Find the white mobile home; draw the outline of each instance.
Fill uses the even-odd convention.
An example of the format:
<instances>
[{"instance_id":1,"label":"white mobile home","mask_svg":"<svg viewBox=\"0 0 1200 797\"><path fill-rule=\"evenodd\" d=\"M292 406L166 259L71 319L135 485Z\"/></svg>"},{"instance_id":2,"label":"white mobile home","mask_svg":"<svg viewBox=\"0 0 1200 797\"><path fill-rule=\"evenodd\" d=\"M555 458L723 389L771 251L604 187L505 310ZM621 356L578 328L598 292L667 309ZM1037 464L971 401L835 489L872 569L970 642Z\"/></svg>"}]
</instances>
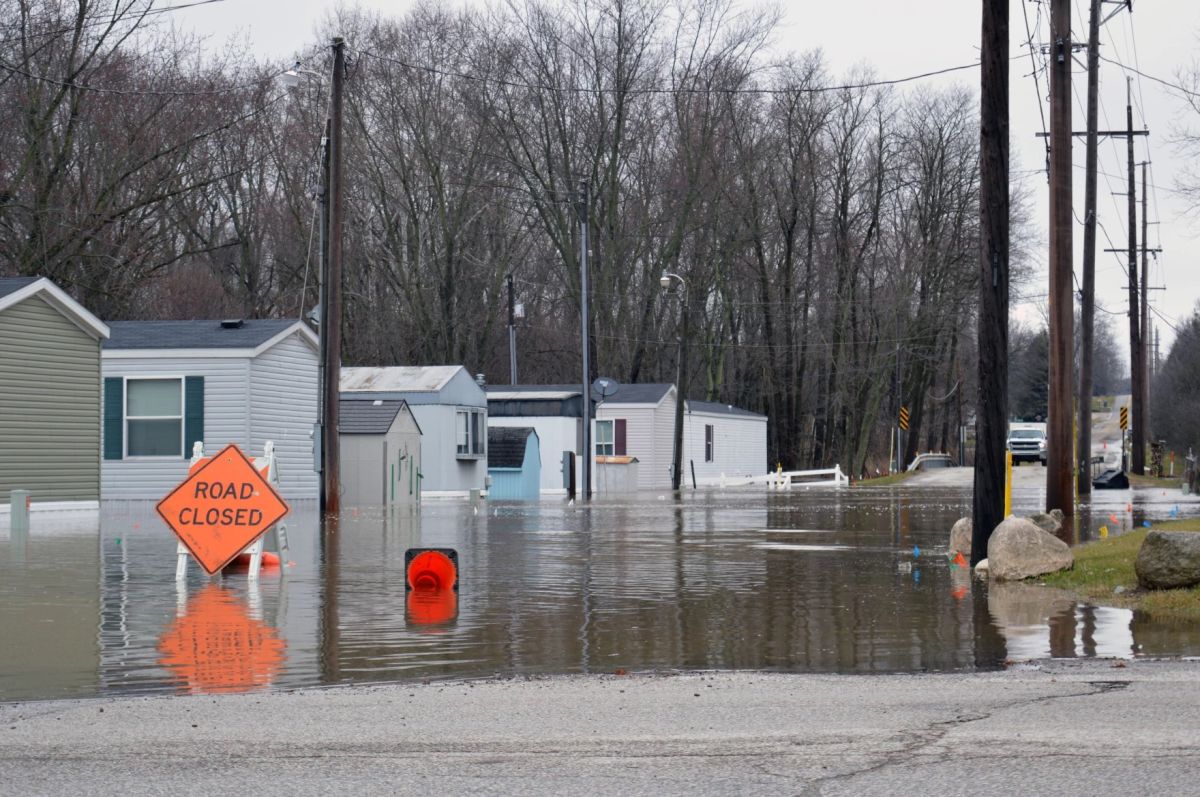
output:
<instances>
[{"instance_id":1,"label":"white mobile home","mask_svg":"<svg viewBox=\"0 0 1200 797\"><path fill-rule=\"evenodd\" d=\"M580 385L487 386L488 414L488 428L533 427L539 439L540 457L540 492L545 495L565 495L571 488L572 465L568 464L577 458L582 436L582 390ZM579 472L577 463L574 472Z\"/></svg>"},{"instance_id":2,"label":"white mobile home","mask_svg":"<svg viewBox=\"0 0 1200 797\"><path fill-rule=\"evenodd\" d=\"M185 478L194 442L202 441L210 454L230 443L236 443L250 456L260 456L267 441L275 442L281 493L287 499L317 498L319 484L314 470L312 432L318 416L318 347L316 335L303 323L293 320L207 321L127 321L110 323L111 336L102 349L103 399L101 493L104 499L160 499Z\"/></svg>"},{"instance_id":3,"label":"white mobile home","mask_svg":"<svg viewBox=\"0 0 1200 797\"><path fill-rule=\"evenodd\" d=\"M689 400L685 404L684 427L684 460L683 483L690 483L693 465L697 483L719 483L722 478L761 476L767 472L767 417L727 404Z\"/></svg>"},{"instance_id":4,"label":"white mobile home","mask_svg":"<svg viewBox=\"0 0 1200 797\"><path fill-rule=\"evenodd\" d=\"M483 389L462 366L347 367L342 369L340 383L342 400L405 400L422 431L421 448L422 497L466 495L470 490L483 490L487 471L487 400Z\"/></svg>"}]
</instances>

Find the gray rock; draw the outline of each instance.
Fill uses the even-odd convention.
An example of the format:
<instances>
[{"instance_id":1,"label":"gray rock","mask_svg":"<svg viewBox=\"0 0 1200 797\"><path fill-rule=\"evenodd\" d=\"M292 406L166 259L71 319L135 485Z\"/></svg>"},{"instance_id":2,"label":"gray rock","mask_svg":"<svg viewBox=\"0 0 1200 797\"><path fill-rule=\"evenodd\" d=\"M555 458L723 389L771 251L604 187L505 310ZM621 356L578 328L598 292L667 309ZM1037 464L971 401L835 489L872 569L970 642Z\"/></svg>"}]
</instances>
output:
<instances>
[{"instance_id":1,"label":"gray rock","mask_svg":"<svg viewBox=\"0 0 1200 797\"><path fill-rule=\"evenodd\" d=\"M972 518L964 517L955 522L950 533L949 552L952 557L956 553L960 553L969 558L971 553L973 526Z\"/></svg>"},{"instance_id":2,"label":"gray rock","mask_svg":"<svg viewBox=\"0 0 1200 797\"><path fill-rule=\"evenodd\" d=\"M1048 513L1037 513L1027 517L1030 521L1046 532L1052 535L1056 535L1061 528L1064 516L1061 510L1055 509Z\"/></svg>"},{"instance_id":3,"label":"gray rock","mask_svg":"<svg viewBox=\"0 0 1200 797\"><path fill-rule=\"evenodd\" d=\"M1135 570L1140 586L1149 589L1165 589L1186 587L1200 584L1200 532L1171 532L1154 530L1148 533L1139 550L1135 562Z\"/></svg>"},{"instance_id":4,"label":"gray rock","mask_svg":"<svg viewBox=\"0 0 1200 797\"><path fill-rule=\"evenodd\" d=\"M1019 580L1062 570L1073 566L1074 558L1070 546L1025 518L1009 517L998 525L989 539L988 550L989 572L992 577L999 580Z\"/></svg>"}]
</instances>

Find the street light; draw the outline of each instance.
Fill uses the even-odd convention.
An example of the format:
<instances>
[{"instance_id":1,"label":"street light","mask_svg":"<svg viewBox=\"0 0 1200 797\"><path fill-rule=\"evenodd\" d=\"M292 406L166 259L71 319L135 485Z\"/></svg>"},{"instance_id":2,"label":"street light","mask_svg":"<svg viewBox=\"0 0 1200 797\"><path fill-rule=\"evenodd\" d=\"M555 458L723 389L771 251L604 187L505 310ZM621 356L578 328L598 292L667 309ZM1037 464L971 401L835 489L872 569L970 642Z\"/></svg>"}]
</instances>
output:
<instances>
[{"instance_id":1,"label":"street light","mask_svg":"<svg viewBox=\"0 0 1200 797\"><path fill-rule=\"evenodd\" d=\"M684 379L685 370L687 326L688 315L687 286L685 280L678 275L664 270L660 278L660 284L664 291L670 289L672 279L679 281L682 290L680 296L681 314L678 337L677 377L676 382L677 389L674 440L674 452L672 468L672 490L679 491L682 483L683 417L685 396Z\"/></svg>"}]
</instances>

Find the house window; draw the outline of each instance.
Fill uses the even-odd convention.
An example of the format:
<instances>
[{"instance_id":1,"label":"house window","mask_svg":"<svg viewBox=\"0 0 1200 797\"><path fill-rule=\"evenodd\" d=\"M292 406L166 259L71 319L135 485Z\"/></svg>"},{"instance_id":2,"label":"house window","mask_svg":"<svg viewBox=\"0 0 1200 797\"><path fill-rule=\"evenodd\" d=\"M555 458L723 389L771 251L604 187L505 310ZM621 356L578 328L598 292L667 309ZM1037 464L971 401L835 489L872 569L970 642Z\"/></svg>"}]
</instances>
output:
<instances>
[{"instance_id":1,"label":"house window","mask_svg":"<svg viewBox=\"0 0 1200 797\"><path fill-rule=\"evenodd\" d=\"M705 428L705 462L714 462L714 426L706 423Z\"/></svg>"},{"instance_id":2,"label":"house window","mask_svg":"<svg viewBox=\"0 0 1200 797\"><path fill-rule=\"evenodd\" d=\"M133 457L178 457L183 455L183 380L179 378L157 378L153 379L127 379L126 384L125 422L126 444L126 455Z\"/></svg>"},{"instance_id":3,"label":"house window","mask_svg":"<svg viewBox=\"0 0 1200 797\"><path fill-rule=\"evenodd\" d=\"M485 455L486 435L486 423L484 411L476 409L461 409L456 412L456 451L458 456L462 458L480 457Z\"/></svg>"},{"instance_id":4,"label":"house window","mask_svg":"<svg viewBox=\"0 0 1200 797\"><path fill-rule=\"evenodd\" d=\"M596 456L623 456L627 455L626 438L626 419L596 420L596 431L595 446Z\"/></svg>"},{"instance_id":5,"label":"house window","mask_svg":"<svg viewBox=\"0 0 1200 797\"><path fill-rule=\"evenodd\" d=\"M612 456L615 452L614 429L614 421L610 420L598 420L595 427L596 431L595 452L596 456Z\"/></svg>"}]
</instances>

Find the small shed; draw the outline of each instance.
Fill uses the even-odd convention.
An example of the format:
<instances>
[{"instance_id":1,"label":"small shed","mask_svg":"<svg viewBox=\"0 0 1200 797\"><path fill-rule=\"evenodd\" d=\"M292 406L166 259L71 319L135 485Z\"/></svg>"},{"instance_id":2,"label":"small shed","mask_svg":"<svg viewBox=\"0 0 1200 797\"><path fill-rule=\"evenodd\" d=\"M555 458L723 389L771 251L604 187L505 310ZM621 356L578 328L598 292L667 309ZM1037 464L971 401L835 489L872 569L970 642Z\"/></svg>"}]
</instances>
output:
<instances>
[{"instance_id":1,"label":"small shed","mask_svg":"<svg viewBox=\"0 0 1200 797\"><path fill-rule=\"evenodd\" d=\"M235 442L250 456L261 455L266 441L274 441L282 495L288 500L318 497L318 481L314 466L312 433L318 416L318 340L304 323L293 319L111 322L112 334L102 350L104 406L101 487L105 499L160 499L185 478L194 442L203 441L209 453Z\"/></svg>"},{"instance_id":2,"label":"small shed","mask_svg":"<svg viewBox=\"0 0 1200 797\"><path fill-rule=\"evenodd\" d=\"M541 471L540 492L547 495L564 495L572 489L570 465L564 474L564 457L568 463L578 457L582 436L582 389L580 385L499 385L487 387L488 415L489 430L500 427L531 427L537 432L541 454Z\"/></svg>"},{"instance_id":3,"label":"small shed","mask_svg":"<svg viewBox=\"0 0 1200 797\"><path fill-rule=\"evenodd\" d=\"M538 433L531 427L493 427L488 429L488 473L492 480L487 497L494 500L537 501L540 495L541 453Z\"/></svg>"},{"instance_id":4,"label":"small shed","mask_svg":"<svg viewBox=\"0 0 1200 797\"><path fill-rule=\"evenodd\" d=\"M419 503L421 484L421 428L404 400L387 400L359 401L342 399L340 403L339 431L341 463L340 474L343 506L413 507Z\"/></svg>"},{"instance_id":5,"label":"small shed","mask_svg":"<svg viewBox=\"0 0 1200 797\"><path fill-rule=\"evenodd\" d=\"M484 490L487 471L487 400L483 389L463 366L396 366L392 367L346 367L341 370L340 386L343 401L405 400L422 431L421 441L422 497L466 496L471 490Z\"/></svg>"},{"instance_id":6,"label":"small shed","mask_svg":"<svg viewBox=\"0 0 1200 797\"><path fill-rule=\"evenodd\" d=\"M97 507L100 495L101 342L111 334L108 327L46 277L0 278L0 410L0 507L7 507L11 489L29 489L34 507Z\"/></svg>"}]
</instances>

